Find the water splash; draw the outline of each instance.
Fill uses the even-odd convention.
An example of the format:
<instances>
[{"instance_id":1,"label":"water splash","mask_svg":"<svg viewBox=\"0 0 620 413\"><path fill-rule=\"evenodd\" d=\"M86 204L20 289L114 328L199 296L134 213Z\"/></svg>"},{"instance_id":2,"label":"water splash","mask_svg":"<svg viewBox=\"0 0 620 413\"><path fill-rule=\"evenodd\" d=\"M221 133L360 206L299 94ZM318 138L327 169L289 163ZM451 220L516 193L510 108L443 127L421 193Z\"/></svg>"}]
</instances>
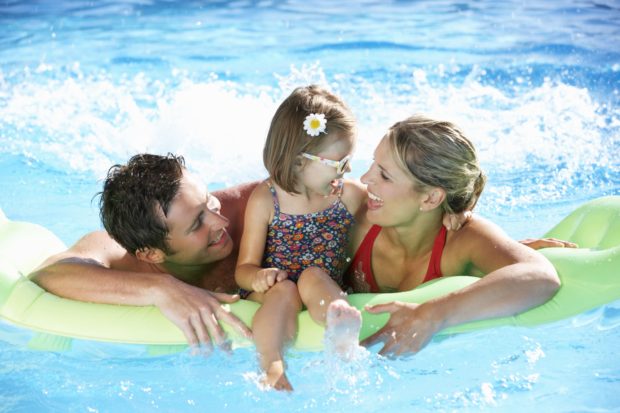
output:
<instances>
[{"instance_id":1,"label":"water splash","mask_svg":"<svg viewBox=\"0 0 620 413\"><path fill-rule=\"evenodd\" d=\"M583 182L583 174L600 167L616 172L620 166L614 154L620 144L620 117L618 109L604 107L593 98L588 90L549 79L537 86L523 87L516 91L499 88L489 83L481 69L474 67L463 82L447 85L434 83L431 79L437 74L421 69L413 70L407 83L396 86L377 83L349 74L326 75L319 63L298 67L292 66L289 73L275 74L278 87L221 81L214 74L208 80L194 81L183 71L174 71L169 79L152 79L143 73L117 81L103 74L93 76L82 73L78 65L66 76L47 67L39 68L42 72L54 72L45 82L24 75L23 82L14 82L15 74L2 73L3 91L0 102L2 125L3 152L18 153L44 162L55 168L82 171L88 170L100 177L112 163L124 160L138 151L173 152L189 155L192 164L209 180L228 182L247 179L262 172L260 155L270 119L278 104L296 85L312 83L321 84L342 95L353 109L359 121L359 142L356 159L368 161L377 142L391 123L417 111L456 121L474 138L484 166L491 171L531 171L533 165L544 165L564 187ZM495 190L498 198L512 196L506 187L498 186ZM538 189L561 193L560 187L543 187Z\"/></svg>"}]
</instances>

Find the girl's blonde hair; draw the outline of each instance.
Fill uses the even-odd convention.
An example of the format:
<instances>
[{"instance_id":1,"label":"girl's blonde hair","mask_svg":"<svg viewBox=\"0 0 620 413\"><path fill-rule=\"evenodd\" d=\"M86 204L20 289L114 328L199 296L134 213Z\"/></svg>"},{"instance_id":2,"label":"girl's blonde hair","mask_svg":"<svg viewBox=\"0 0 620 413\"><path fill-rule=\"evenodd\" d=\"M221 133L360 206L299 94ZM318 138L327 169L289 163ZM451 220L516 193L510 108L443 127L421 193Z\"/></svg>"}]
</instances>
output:
<instances>
[{"instance_id":1,"label":"girl's blonde hair","mask_svg":"<svg viewBox=\"0 0 620 413\"><path fill-rule=\"evenodd\" d=\"M416 190L424 190L430 187L440 187L446 191L446 198L441 206L446 213L457 213L473 209L486 184L486 176L480 167L476 151L472 143L457 126L449 122L436 120L420 115L415 115L393 125L387 133L387 138L401 168L412 176Z\"/></svg>"},{"instance_id":2,"label":"girl's blonde hair","mask_svg":"<svg viewBox=\"0 0 620 413\"><path fill-rule=\"evenodd\" d=\"M263 158L264 164L272 180L285 191L292 193L298 193L296 189L297 184L296 163L300 162L299 155L303 152L314 154L320 152L327 137L336 134L341 139L353 139L355 135L355 120L352 113L342 100L328 91L316 85L312 85L304 87L298 87L286 98L278 108L272 120L263 152ZM306 117L312 113L319 114L324 114L326 121L326 133L322 133L318 136L310 136L304 129L303 123Z\"/></svg>"}]
</instances>

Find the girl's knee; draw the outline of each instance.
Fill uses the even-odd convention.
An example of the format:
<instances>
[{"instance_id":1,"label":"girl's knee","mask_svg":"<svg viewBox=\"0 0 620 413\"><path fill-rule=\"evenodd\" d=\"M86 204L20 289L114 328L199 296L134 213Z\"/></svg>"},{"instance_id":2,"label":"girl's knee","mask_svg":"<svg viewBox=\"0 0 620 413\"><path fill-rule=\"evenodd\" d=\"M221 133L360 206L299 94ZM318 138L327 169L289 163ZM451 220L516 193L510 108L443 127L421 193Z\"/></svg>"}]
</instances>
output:
<instances>
[{"instance_id":1,"label":"girl's knee","mask_svg":"<svg viewBox=\"0 0 620 413\"><path fill-rule=\"evenodd\" d=\"M299 278L297 283L300 294L303 301L316 293L317 289L320 289L334 282L326 271L317 267L310 267L303 271Z\"/></svg>"},{"instance_id":2,"label":"girl's knee","mask_svg":"<svg viewBox=\"0 0 620 413\"><path fill-rule=\"evenodd\" d=\"M283 280L285 281L280 281L274 284L268 291L269 293L276 294L293 295L297 294L297 285L290 280Z\"/></svg>"},{"instance_id":3,"label":"girl's knee","mask_svg":"<svg viewBox=\"0 0 620 413\"><path fill-rule=\"evenodd\" d=\"M299 295L298 289L296 284L290 280L284 280L279 282L274 285L267 291L266 295L270 296L270 298L279 300L287 302L293 305L298 305L301 309L301 298Z\"/></svg>"},{"instance_id":4,"label":"girl's knee","mask_svg":"<svg viewBox=\"0 0 620 413\"><path fill-rule=\"evenodd\" d=\"M298 280L298 285L315 282L318 281L322 281L330 278L326 271L318 267L309 267L302 272Z\"/></svg>"}]
</instances>

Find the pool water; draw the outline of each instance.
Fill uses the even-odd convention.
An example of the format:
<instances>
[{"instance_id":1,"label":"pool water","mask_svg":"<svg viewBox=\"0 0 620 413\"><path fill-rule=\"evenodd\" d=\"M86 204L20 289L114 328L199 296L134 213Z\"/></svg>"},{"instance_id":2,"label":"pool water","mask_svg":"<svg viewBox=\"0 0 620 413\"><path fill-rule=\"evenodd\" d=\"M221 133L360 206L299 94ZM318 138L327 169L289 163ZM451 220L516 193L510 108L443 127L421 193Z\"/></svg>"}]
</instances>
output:
<instances>
[{"instance_id":1,"label":"pool water","mask_svg":"<svg viewBox=\"0 0 620 413\"><path fill-rule=\"evenodd\" d=\"M32 221L48 227L70 245L86 232L100 228L95 195L108 168L140 151L184 154L190 167L217 188L266 176L260 159L268 124L277 105L296 86L315 82L328 87L351 105L360 125L352 176L360 177L372 160L372 150L389 125L411 113L422 112L456 121L472 136L490 180L476 209L517 239L541 235L580 203L603 195L620 195L620 4L616 1L531 2L377 1L215 1L13 1L0 2L0 207L10 219ZM151 358L131 346L78 342L70 353L35 352L20 344L30 333L0 322L0 412L231 411L498 411L611 412L620 410L620 358L620 301L567 320L535 328L500 328L436 340L415 357L391 360L376 356L376 349L354 364L341 366L321 353L290 352L289 363L295 394L287 395L261 391L256 385L257 367L252 349L240 349L231 357L217 353L208 358L179 354Z\"/></svg>"}]
</instances>

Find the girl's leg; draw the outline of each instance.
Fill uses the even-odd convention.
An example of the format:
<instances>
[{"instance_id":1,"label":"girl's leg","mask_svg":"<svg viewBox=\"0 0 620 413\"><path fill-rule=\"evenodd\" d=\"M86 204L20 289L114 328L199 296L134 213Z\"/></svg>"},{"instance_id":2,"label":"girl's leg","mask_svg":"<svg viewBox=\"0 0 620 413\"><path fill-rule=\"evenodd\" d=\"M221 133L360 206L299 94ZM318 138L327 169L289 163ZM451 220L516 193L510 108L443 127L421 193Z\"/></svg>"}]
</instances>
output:
<instances>
[{"instance_id":1,"label":"girl's leg","mask_svg":"<svg viewBox=\"0 0 620 413\"><path fill-rule=\"evenodd\" d=\"M278 390L292 390L292 387L285 374L285 366L283 354L285 344L294 338L297 330L297 316L302 306L296 285L288 280L277 283L262 295L262 304L254 316L252 326L255 344L258 352L261 369L266 372L266 384Z\"/></svg>"},{"instance_id":2,"label":"girl's leg","mask_svg":"<svg viewBox=\"0 0 620 413\"><path fill-rule=\"evenodd\" d=\"M346 295L332 278L323 269L316 267L310 267L305 270L301 274L297 284L300 296L303 303L307 308L313 320L319 324L325 325L328 307L333 302L340 300L346 300Z\"/></svg>"},{"instance_id":3,"label":"girl's leg","mask_svg":"<svg viewBox=\"0 0 620 413\"><path fill-rule=\"evenodd\" d=\"M325 335L326 347L344 356L351 355L352 351L358 347L359 341L359 333L361 326L361 313L346 301L346 296L334 280L322 269L315 267L311 267L302 272L297 285L302 301L306 306L313 320L326 327Z\"/></svg>"}]
</instances>

